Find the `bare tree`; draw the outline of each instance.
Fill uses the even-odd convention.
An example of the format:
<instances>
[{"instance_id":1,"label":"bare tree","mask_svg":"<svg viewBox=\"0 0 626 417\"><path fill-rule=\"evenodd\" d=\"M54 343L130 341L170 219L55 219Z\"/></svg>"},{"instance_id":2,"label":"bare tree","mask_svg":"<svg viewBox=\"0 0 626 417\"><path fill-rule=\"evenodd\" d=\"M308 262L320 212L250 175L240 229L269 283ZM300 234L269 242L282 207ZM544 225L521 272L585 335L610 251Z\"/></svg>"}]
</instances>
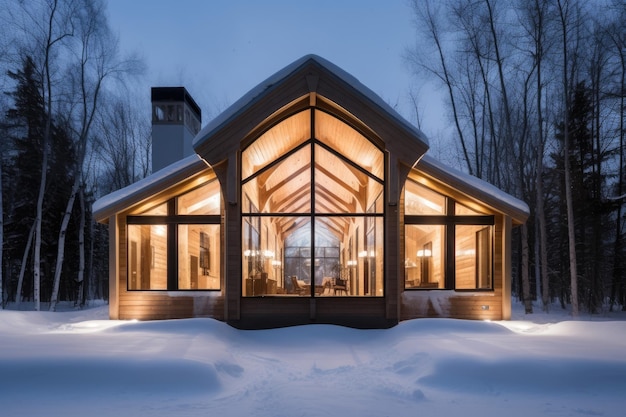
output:
<instances>
[{"instance_id":1,"label":"bare tree","mask_svg":"<svg viewBox=\"0 0 626 417\"><path fill-rule=\"evenodd\" d=\"M71 78L73 85L74 96L79 100L74 112L76 116L74 121L75 127L77 156L74 168L74 181L60 228L54 278L53 290L50 302L50 310L54 312L57 303L62 269L64 260L65 242L67 229L77 195L84 180L83 171L84 163L92 126L96 118L105 81L116 74L128 72L133 68L134 61L119 59L117 41L107 25L104 3L100 0L85 1L76 11L77 21L77 60L72 72L75 76ZM81 286L84 274L84 244L79 246L81 260L79 268L77 281Z\"/></svg>"},{"instance_id":2,"label":"bare tree","mask_svg":"<svg viewBox=\"0 0 626 417\"><path fill-rule=\"evenodd\" d=\"M529 68L524 83L524 99L523 126L520 145L520 156L524 155L525 162L519 164L520 173L519 177L524 187L524 195L528 200L535 203L534 212L535 229L534 243L535 265L535 273L537 296L541 296L543 307L547 311L549 300L548 251L545 210L544 205L545 194L543 186L544 158L546 137L544 131L545 122L543 113L544 103L543 89L544 85L543 70L543 63L550 46L546 40L546 22L548 10L548 0L535 0L532 2L520 1L517 8L521 39L516 46L517 54L528 63ZM523 286L524 297L527 313L532 306L527 299L530 295L530 283L523 277ZM536 96L533 108L532 95ZM528 235L527 231L522 231L522 235ZM536 121L531 120L534 114ZM532 89L533 78L535 87ZM528 185L524 182L527 177Z\"/></svg>"},{"instance_id":3,"label":"bare tree","mask_svg":"<svg viewBox=\"0 0 626 417\"><path fill-rule=\"evenodd\" d=\"M107 97L104 101L97 123L97 133L93 146L99 160L98 173L99 192L106 193L125 187L150 174L151 139L151 127L149 115L142 111L140 106L131 101L132 94L125 97Z\"/></svg>"},{"instance_id":4,"label":"bare tree","mask_svg":"<svg viewBox=\"0 0 626 417\"><path fill-rule=\"evenodd\" d=\"M36 205L36 211L34 225L34 262L33 273L34 277L33 294L35 305L35 310L40 310L41 256L43 206L47 181L48 163L50 140L52 125L54 97L53 92L55 82L53 73L57 71L56 60L59 54L58 50L64 41L73 34L73 21L67 4L59 0L45 0L36 5L17 2L19 14L11 15L15 30L21 33L27 40L23 47L32 49L33 55L41 58L40 74L43 88L42 94L44 98L45 126L43 135L42 146L43 156L40 183Z\"/></svg>"},{"instance_id":5,"label":"bare tree","mask_svg":"<svg viewBox=\"0 0 626 417\"><path fill-rule=\"evenodd\" d=\"M626 311L626 279L625 275L626 263L624 252L624 233L623 207L626 200L626 192L624 182L626 178L626 160L624 156L626 144L626 52L626 30L623 24L623 20L626 16L626 4L615 1L612 7L614 18L607 26L606 33L617 61L618 82L612 96L618 99L618 141L617 148L618 169L614 195L610 200L615 201L615 222L613 246L613 261L610 296L610 310L619 301L622 305L622 309Z\"/></svg>"},{"instance_id":6,"label":"bare tree","mask_svg":"<svg viewBox=\"0 0 626 417\"><path fill-rule=\"evenodd\" d=\"M575 318L579 314L578 291L578 280L574 212L573 208L574 202L572 196L571 184L570 149L569 115L570 103L570 86L571 78L569 71L574 69L575 65L570 62L570 44L569 33L571 22L572 6L569 0L557 0L560 22L563 64L562 71L563 105L564 109L563 114L563 151L565 183L565 194L567 210L568 241L569 255L570 285L572 314Z\"/></svg>"},{"instance_id":7,"label":"bare tree","mask_svg":"<svg viewBox=\"0 0 626 417\"><path fill-rule=\"evenodd\" d=\"M427 43L431 43L434 46L437 59L433 65L430 55L420 54L418 48L407 52L407 59L412 63L414 67L435 77L444 85L448 93L448 97L452 111L452 117L469 173L473 175L474 171L473 167L470 163L471 159L469 153L467 142L461 124L461 119L457 103L457 95L455 91L455 84L446 55L446 49L444 43L444 31L441 26L443 25L442 7L440 3L435 7L430 0L412 0L412 7L415 13L417 20L416 25L424 35Z\"/></svg>"},{"instance_id":8,"label":"bare tree","mask_svg":"<svg viewBox=\"0 0 626 417\"><path fill-rule=\"evenodd\" d=\"M533 53L536 69L536 95L537 131L536 168L535 173L536 195L536 206L535 210L537 221L537 233L538 241L536 245L539 256L536 261L539 265L542 301L543 310L547 312L549 308L550 294L550 288L548 270L547 232L544 202L543 174L545 141L543 107L543 86L542 67L544 56L546 52L546 34L545 23L548 5L546 0L536 0L528 9L528 16L531 26L528 32L533 42Z\"/></svg>"}]
</instances>

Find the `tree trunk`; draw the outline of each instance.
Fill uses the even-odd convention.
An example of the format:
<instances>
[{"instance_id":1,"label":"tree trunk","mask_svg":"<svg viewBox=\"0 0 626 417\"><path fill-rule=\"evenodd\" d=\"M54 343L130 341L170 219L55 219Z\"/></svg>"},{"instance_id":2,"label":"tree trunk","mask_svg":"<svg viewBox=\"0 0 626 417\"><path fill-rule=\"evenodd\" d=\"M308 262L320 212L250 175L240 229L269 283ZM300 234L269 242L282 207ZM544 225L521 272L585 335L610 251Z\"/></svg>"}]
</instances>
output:
<instances>
[{"instance_id":1,"label":"tree trunk","mask_svg":"<svg viewBox=\"0 0 626 417\"><path fill-rule=\"evenodd\" d=\"M46 184L47 180L48 158L48 147L51 119L51 114L48 112L43 143L43 157L40 184L36 208L35 229L35 241L33 275L34 279L33 290L33 296L35 304L35 310L39 312L41 308L40 303L41 261L42 227L42 222L43 204Z\"/></svg>"},{"instance_id":2,"label":"tree trunk","mask_svg":"<svg viewBox=\"0 0 626 417\"><path fill-rule=\"evenodd\" d=\"M79 268L77 278L77 297L75 305L82 307L84 304L84 292L83 288L84 284L85 258L85 244L84 240L85 226L85 208L83 187L80 187L79 194L79 200L81 213L80 214L80 221L78 234L79 244Z\"/></svg>"},{"instance_id":3,"label":"tree trunk","mask_svg":"<svg viewBox=\"0 0 626 417\"><path fill-rule=\"evenodd\" d=\"M544 8L545 4L540 4L538 0L535 0L535 9L537 13L537 20L535 46L535 51L537 74L537 120L538 136L536 170L536 217L538 225L538 237L539 255L535 261L539 266L539 276L538 281L541 285L541 294L543 311L548 312L550 303L550 285L548 271L548 255L547 230L544 201L543 172L544 165L543 163L545 144L543 127L544 123L543 116L543 90L542 67L544 52Z\"/></svg>"},{"instance_id":4,"label":"tree trunk","mask_svg":"<svg viewBox=\"0 0 626 417\"><path fill-rule=\"evenodd\" d=\"M44 46L44 61L42 74L43 80L42 85L45 86L45 118L46 118L43 141L42 142L43 151L41 177L36 209L35 228L34 271L33 295L35 303L35 310L39 312L40 308L41 258L43 204L47 180L48 160L50 138L52 125L52 83L51 66L52 50L55 44L71 34L67 33L61 33L58 37L53 38L57 15L58 0L54 0L49 3L50 11L47 23L46 42Z\"/></svg>"},{"instance_id":5,"label":"tree trunk","mask_svg":"<svg viewBox=\"0 0 626 417\"><path fill-rule=\"evenodd\" d=\"M28 254L30 253L35 227L35 223L33 223L30 230L24 251L22 259L16 292L15 301L16 307L21 303L22 297L23 278L24 278L26 267L28 259Z\"/></svg>"},{"instance_id":6,"label":"tree trunk","mask_svg":"<svg viewBox=\"0 0 626 417\"><path fill-rule=\"evenodd\" d=\"M529 264L528 260L529 256L528 237L527 223L524 223L521 227L521 234L522 256L521 263L522 275L522 287L525 310L526 314L533 314L532 302L532 298L530 290L530 283L528 269Z\"/></svg>"},{"instance_id":7,"label":"tree trunk","mask_svg":"<svg viewBox=\"0 0 626 417\"><path fill-rule=\"evenodd\" d=\"M2 194L3 196L2 170L2 157L0 154L0 309L4 309L4 305L3 276L3 257L4 225L3 218L4 220L3 201Z\"/></svg>"},{"instance_id":8,"label":"tree trunk","mask_svg":"<svg viewBox=\"0 0 626 417\"><path fill-rule=\"evenodd\" d=\"M540 133L540 149L538 150L537 161L536 196L536 215L538 223L539 252L539 256L538 260L540 268L542 304L544 312L549 312L550 296L550 286L548 272L547 234L544 202L543 179L543 140Z\"/></svg>"},{"instance_id":9,"label":"tree trunk","mask_svg":"<svg viewBox=\"0 0 626 417\"><path fill-rule=\"evenodd\" d=\"M65 244L65 240L68 226L79 185L80 176L77 172L70 196L68 200L62 221L59 233L57 253L54 278L53 290L50 301L49 311L55 311L58 300L58 296L60 284L60 279L64 260Z\"/></svg>"},{"instance_id":10,"label":"tree trunk","mask_svg":"<svg viewBox=\"0 0 626 417\"><path fill-rule=\"evenodd\" d=\"M569 96L568 57L568 38L567 33L568 25L567 16L568 10L565 10L561 0L558 0L558 5L561 23L563 54L563 87L564 109L563 151L564 165L566 206L567 214L568 244L570 279L570 287L572 311L572 316L577 317L579 313L578 292L578 282L575 229L572 190L570 151L569 122L570 100ZM566 1L567 9L570 3Z\"/></svg>"},{"instance_id":11,"label":"tree trunk","mask_svg":"<svg viewBox=\"0 0 626 417\"><path fill-rule=\"evenodd\" d=\"M625 160L624 155L625 139L625 122L624 122L626 110L625 96L626 92L626 59L621 42L617 41L616 44L620 58L621 65L620 84L619 127L619 161L617 189L615 236L613 244L613 252L614 260L612 274L612 280L610 300L610 308L612 311L615 301L622 304L622 310L626 311L626 278L624 275L624 268L623 250L624 241L622 227L622 209L626 196L624 196Z\"/></svg>"}]
</instances>

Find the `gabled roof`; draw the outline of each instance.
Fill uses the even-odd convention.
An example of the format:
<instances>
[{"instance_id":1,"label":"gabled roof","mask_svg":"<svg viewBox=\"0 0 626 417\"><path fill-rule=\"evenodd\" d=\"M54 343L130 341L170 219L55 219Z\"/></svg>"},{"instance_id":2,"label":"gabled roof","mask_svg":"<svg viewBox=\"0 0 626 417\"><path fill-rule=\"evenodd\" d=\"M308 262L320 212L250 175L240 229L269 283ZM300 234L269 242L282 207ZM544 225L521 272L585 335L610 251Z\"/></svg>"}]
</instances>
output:
<instances>
[{"instance_id":1,"label":"gabled roof","mask_svg":"<svg viewBox=\"0 0 626 417\"><path fill-rule=\"evenodd\" d=\"M213 166L225 160L239 148L241 140L268 117L284 106L311 93L328 100L344 109L374 131L385 144L386 148L392 150L395 154L407 158L403 162L409 166L413 165L428 148L428 140L424 134L400 115L381 98L351 75L330 62L316 55L306 55L274 74L251 90L208 124L195 138L193 145L197 153Z\"/></svg>"}]
</instances>

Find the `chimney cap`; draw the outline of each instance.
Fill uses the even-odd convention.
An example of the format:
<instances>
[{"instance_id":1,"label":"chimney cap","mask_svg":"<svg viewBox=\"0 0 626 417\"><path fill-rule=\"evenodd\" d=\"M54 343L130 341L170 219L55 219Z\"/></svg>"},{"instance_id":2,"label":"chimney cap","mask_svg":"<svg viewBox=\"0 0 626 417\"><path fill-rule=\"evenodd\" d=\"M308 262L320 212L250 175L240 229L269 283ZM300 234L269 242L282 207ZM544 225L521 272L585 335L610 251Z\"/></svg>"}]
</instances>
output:
<instances>
[{"instance_id":1,"label":"chimney cap","mask_svg":"<svg viewBox=\"0 0 626 417\"><path fill-rule=\"evenodd\" d=\"M201 120L201 109L186 89L185 87L151 87L151 99L152 103L159 102L186 102L189 106L196 114L199 120Z\"/></svg>"}]
</instances>

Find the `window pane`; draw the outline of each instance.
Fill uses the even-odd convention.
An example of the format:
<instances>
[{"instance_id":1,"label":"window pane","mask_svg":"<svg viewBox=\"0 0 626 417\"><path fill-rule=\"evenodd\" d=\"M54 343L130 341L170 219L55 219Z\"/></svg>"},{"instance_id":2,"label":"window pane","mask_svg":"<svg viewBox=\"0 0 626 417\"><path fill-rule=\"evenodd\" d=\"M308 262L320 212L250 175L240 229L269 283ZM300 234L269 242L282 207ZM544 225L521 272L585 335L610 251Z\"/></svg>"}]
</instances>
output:
<instances>
[{"instance_id":1,"label":"window pane","mask_svg":"<svg viewBox=\"0 0 626 417\"><path fill-rule=\"evenodd\" d=\"M284 160L259 174L242 186L242 193L244 200L248 199L252 205L243 207L243 212L282 213L307 213L311 211L311 148L307 146L294 153Z\"/></svg>"},{"instance_id":2,"label":"window pane","mask_svg":"<svg viewBox=\"0 0 626 417\"><path fill-rule=\"evenodd\" d=\"M127 282L128 290L163 290L167 289L167 225L131 225L128 225L128 252L127 256L128 262L128 278Z\"/></svg>"},{"instance_id":3,"label":"window pane","mask_svg":"<svg viewBox=\"0 0 626 417\"><path fill-rule=\"evenodd\" d=\"M315 111L315 137L322 142L326 144L380 179L384 179L384 157L383 152L379 149L370 141L356 130L342 121L322 111Z\"/></svg>"},{"instance_id":4,"label":"window pane","mask_svg":"<svg viewBox=\"0 0 626 417\"><path fill-rule=\"evenodd\" d=\"M315 296L384 296L383 275L383 217L352 217L348 216L334 217L317 216L315 226L315 252L314 264Z\"/></svg>"},{"instance_id":5,"label":"window pane","mask_svg":"<svg viewBox=\"0 0 626 417\"><path fill-rule=\"evenodd\" d=\"M316 144L315 149L315 183L316 213L364 213L372 206L377 207L374 203L382 196L383 185L366 174L357 169L341 158Z\"/></svg>"},{"instance_id":6,"label":"window pane","mask_svg":"<svg viewBox=\"0 0 626 417\"><path fill-rule=\"evenodd\" d=\"M243 296L258 296L282 294L303 295L311 295L305 288L310 288L310 275L307 271L306 264L310 272L310 220L306 217L269 217L247 216L242 221L242 280ZM292 284L292 276L296 277L302 288L298 288Z\"/></svg>"},{"instance_id":7,"label":"window pane","mask_svg":"<svg viewBox=\"0 0 626 417\"><path fill-rule=\"evenodd\" d=\"M303 143L311 137L310 130L310 111L308 110L296 114L282 121L270 129L253 142L250 146L245 149L242 154L242 179L246 179L281 156Z\"/></svg>"},{"instance_id":8,"label":"window pane","mask_svg":"<svg viewBox=\"0 0 626 417\"><path fill-rule=\"evenodd\" d=\"M455 228L455 271L456 289L488 289L492 287L491 279L492 263L491 247L492 237L492 226L473 226L457 225Z\"/></svg>"},{"instance_id":9,"label":"window pane","mask_svg":"<svg viewBox=\"0 0 626 417\"><path fill-rule=\"evenodd\" d=\"M167 203L163 203L148 210L140 214L145 215L166 215L168 214L168 210Z\"/></svg>"},{"instance_id":10,"label":"window pane","mask_svg":"<svg viewBox=\"0 0 626 417\"><path fill-rule=\"evenodd\" d=\"M220 225L178 225L178 288L181 290L208 290L220 288Z\"/></svg>"},{"instance_id":11,"label":"window pane","mask_svg":"<svg viewBox=\"0 0 626 417\"><path fill-rule=\"evenodd\" d=\"M363 295L374 296L384 296L383 282L384 226L384 221L382 217L367 217L363 219L365 223L365 232L364 251L365 257L361 256L364 271L363 276Z\"/></svg>"},{"instance_id":12,"label":"window pane","mask_svg":"<svg viewBox=\"0 0 626 417\"><path fill-rule=\"evenodd\" d=\"M455 214L458 215L483 215L484 213L479 212L472 209L464 205L457 203L455 203Z\"/></svg>"},{"instance_id":13,"label":"window pane","mask_svg":"<svg viewBox=\"0 0 626 417\"><path fill-rule=\"evenodd\" d=\"M433 191L411 180L407 180L405 184L405 210L407 215L446 215L446 200L444 196Z\"/></svg>"},{"instance_id":14,"label":"window pane","mask_svg":"<svg viewBox=\"0 0 626 417\"><path fill-rule=\"evenodd\" d=\"M405 246L405 288L429 289L445 287L444 272L445 249L444 240L444 234L445 226L441 225L406 225L405 230L406 235Z\"/></svg>"},{"instance_id":15,"label":"window pane","mask_svg":"<svg viewBox=\"0 0 626 417\"><path fill-rule=\"evenodd\" d=\"M314 272L315 277L316 295L322 296L343 295L348 295L349 287L348 278L344 270L340 253L340 249L348 235L344 235L343 231L348 229L351 219L346 217L316 217L315 229Z\"/></svg>"},{"instance_id":16,"label":"window pane","mask_svg":"<svg viewBox=\"0 0 626 417\"><path fill-rule=\"evenodd\" d=\"M220 186L218 181L214 180L209 183L184 194L178 197L178 202L177 206L178 214L187 215L220 215L220 209L221 200L220 193Z\"/></svg>"}]
</instances>

